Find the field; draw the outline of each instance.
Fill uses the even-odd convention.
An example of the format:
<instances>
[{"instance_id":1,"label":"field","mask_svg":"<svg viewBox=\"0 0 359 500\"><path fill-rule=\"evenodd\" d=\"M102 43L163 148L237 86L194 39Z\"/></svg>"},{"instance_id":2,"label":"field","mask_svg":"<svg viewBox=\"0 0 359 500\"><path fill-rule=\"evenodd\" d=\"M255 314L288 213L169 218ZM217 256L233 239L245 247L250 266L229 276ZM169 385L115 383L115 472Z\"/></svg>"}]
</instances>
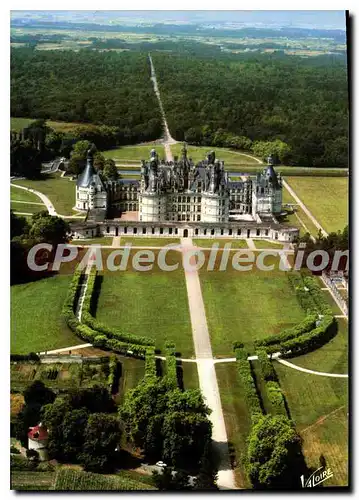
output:
<instances>
[{"instance_id":1,"label":"field","mask_svg":"<svg viewBox=\"0 0 359 500\"><path fill-rule=\"evenodd\" d=\"M63 390L82 387L91 387L95 384L107 385L109 369L108 362L109 358L107 356L102 360L94 360L90 362L80 363L75 362L69 363L53 362L55 363L40 363L18 362L11 364L11 390L14 392L23 392L25 388L36 380L43 381L49 388Z\"/></svg>"},{"instance_id":2,"label":"field","mask_svg":"<svg viewBox=\"0 0 359 500\"><path fill-rule=\"evenodd\" d=\"M348 395L348 380L344 379L324 377L300 372L279 364L275 362L275 368L278 375L280 384L287 400L292 419L295 421L297 429L304 439L303 448L307 464L315 469L320 466L319 458L323 454L328 467L332 468L334 475L333 479L328 480L324 485L346 485L348 480L347 472L348 464L348 417L347 413Z\"/></svg>"},{"instance_id":3,"label":"field","mask_svg":"<svg viewBox=\"0 0 359 500\"><path fill-rule=\"evenodd\" d=\"M175 238L171 238L167 237L163 238L149 237L145 238L137 237L131 237L121 236L120 245L123 246L131 243L132 246L138 246L153 247L151 246L161 247L166 246L172 244L179 244L181 239Z\"/></svg>"},{"instance_id":4,"label":"field","mask_svg":"<svg viewBox=\"0 0 359 500\"><path fill-rule=\"evenodd\" d=\"M96 238L80 239L76 239L71 241L71 244L77 245L76 244L82 245L86 245L99 244L107 246L111 246L112 245L113 237L94 237Z\"/></svg>"},{"instance_id":5,"label":"field","mask_svg":"<svg viewBox=\"0 0 359 500\"><path fill-rule=\"evenodd\" d=\"M75 345L81 343L78 337L74 335L63 321L61 317L62 306L66 296L71 279L71 275L59 275L46 278L33 282L11 286L11 353L25 353L42 351Z\"/></svg>"},{"instance_id":6,"label":"field","mask_svg":"<svg viewBox=\"0 0 359 500\"><path fill-rule=\"evenodd\" d=\"M28 203L16 202L12 201L10 205L11 210L16 213L20 213L33 214L42 211L47 211L47 209L45 205L41 205L41 204L37 205Z\"/></svg>"},{"instance_id":7,"label":"field","mask_svg":"<svg viewBox=\"0 0 359 500\"><path fill-rule=\"evenodd\" d=\"M257 249L268 249L272 248L277 249L279 250L283 248L283 244L278 242L268 240L254 239L252 241Z\"/></svg>"},{"instance_id":8,"label":"field","mask_svg":"<svg viewBox=\"0 0 359 500\"><path fill-rule=\"evenodd\" d=\"M122 356L118 357L121 363L121 375L119 383L119 392L116 398L116 402L120 404L122 401L125 393L129 390L137 386L137 384L141 381L145 374L145 364L143 360L126 357Z\"/></svg>"},{"instance_id":9,"label":"field","mask_svg":"<svg viewBox=\"0 0 359 500\"><path fill-rule=\"evenodd\" d=\"M251 420L244 397L244 388L238 375L236 363L221 363L215 365L225 422L229 446L231 460L235 475L237 486L241 488L249 488L250 484L247 478L242 461L245 455L247 445L246 441L251 427Z\"/></svg>"},{"instance_id":10,"label":"field","mask_svg":"<svg viewBox=\"0 0 359 500\"><path fill-rule=\"evenodd\" d=\"M295 204L295 213L291 213L280 217L280 222L299 228L300 232L300 236L303 236L307 231L315 237L318 235L318 230L312 221L305 213L302 208L298 206L295 200L287 190L288 189L283 188L282 194L282 198L283 204Z\"/></svg>"},{"instance_id":11,"label":"field","mask_svg":"<svg viewBox=\"0 0 359 500\"><path fill-rule=\"evenodd\" d=\"M217 243L219 246L219 248L224 248L225 244L229 243L231 244L231 248L243 248L247 249L248 247L247 243L245 239L213 239L209 238L207 239L193 239L193 244L199 247L207 248L211 248L214 243Z\"/></svg>"},{"instance_id":12,"label":"field","mask_svg":"<svg viewBox=\"0 0 359 500\"><path fill-rule=\"evenodd\" d=\"M182 362L181 366L177 370L181 377L182 372L182 380L183 386L185 390L190 389L198 389L199 387L198 372L197 367L197 363L187 362Z\"/></svg>"},{"instance_id":13,"label":"field","mask_svg":"<svg viewBox=\"0 0 359 500\"><path fill-rule=\"evenodd\" d=\"M152 271L142 272L133 270L131 265L125 272L104 272L97 309L96 317L105 324L138 335L153 336L156 340L157 347L163 348L166 341L174 342L178 351L185 357L190 357L193 353L191 324L190 322L184 274L181 268L181 254L172 251L167 253L166 261L168 265L179 263L179 269L171 272L163 272L155 263ZM103 251L103 257L107 253Z\"/></svg>"},{"instance_id":14,"label":"field","mask_svg":"<svg viewBox=\"0 0 359 500\"><path fill-rule=\"evenodd\" d=\"M30 192L17 188L13 186L9 186L11 187L10 194L11 201L19 201L37 203L42 204L42 202L40 198L36 195Z\"/></svg>"},{"instance_id":15,"label":"field","mask_svg":"<svg viewBox=\"0 0 359 500\"><path fill-rule=\"evenodd\" d=\"M293 358L290 361L299 366L317 371L332 373L345 374L348 370L348 324L346 319L342 318L338 318L338 332L336 336L326 344L319 349L307 354Z\"/></svg>"},{"instance_id":16,"label":"field","mask_svg":"<svg viewBox=\"0 0 359 500\"><path fill-rule=\"evenodd\" d=\"M11 489L19 491L23 490L27 491L52 490L55 477L55 472L45 472L23 471L15 470L11 472Z\"/></svg>"},{"instance_id":17,"label":"field","mask_svg":"<svg viewBox=\"0 0 359 500\"><path fill-rule=\"evenodd\" d=\"M164 151L164 147L161 145L156 145L149 143L148 145L128 146L124 146L120 148L111 150L103 151L104 157L114 159L117 163L125 162L134 162L138 163L138 167L140 167L140 160L145 160L150 158L150 152L154 147L160 159L164 159L165 155Z\"/></svg>"},{"instance_id":18,"label":"field","mask_svg":"<svg viewBox=\"0 0 359 500\"><path fill-rule=\"evenodd\" d=\"M76 212L71 209L75 204L75 182L71 181L67 178L61 178L61 175L58 171L57 173L49 174L46 178L39 180L26 180L28 179L12 181L13 183L37 190L49 197L57 212L61 215L74 215Z\"/></svg>"},{"instance_id":19,"label":"field","mask_svg":"<svg viewBox=\"0 0 359 500\"><path fill-rule=\"evenodd\" d=\"M55 129L56 131L67 132L79 126L86 127L86 123L64 122L47 120L46 123L49 127ZM10 122L10 129L18 132L32 123L37 118L23 118L11 117Z\"/></svg>"},{"instance_id":20,"label":"field","mask_svg":"<svg viewBox=\"0 0 359 500\"><path fill-rule=\"evenodd\" d=\"M285 272L275 269L271 271L260 271L254 264L252 271L237 271L229 264L226 271L206 271L204 267L199 271L203 297L205 305L208 325L211 337L212 347L215 356L233 356L233 341L243 341L250 351L253 340L277 333L300 322L305 316L299 305L295 295L290 286ZM275 257L271 258L267 257L265 264L278 263L279 259Z\"/></svg>"},{"instance_id":21,"label":"field","mask_svg":"<svg viewBox=\"0 0 359 500\"><path fill-rule=\"evenodd\" d=\"M215 147L207 146L197 146L187 145L188 157L191 157L194 162L195 163L201 160L204 160L209 151L214 150L216 153L216 158L224 161L226 166L230 165L231 167L235 165L240 165L249 164L258 165L260 162L250 155L246 157L247 153L242 153L228 149L224 148ZM170 146L171 150L173 156L181 156L181 151L183 146L181 142Z\"/></svg>"},{"instance_id":22,"label":"field","mask_svg":"<svg viewBox=\"0 0 359 500\"><path fill-rule=\"evenodd\" d=\"M308 178L292 177L286 177L287 182L301 200L313 214L314 216L327 232L342 230L348 223L348 189L349 183L348 178L312 177Z\"/></svg>"}]
</instances>

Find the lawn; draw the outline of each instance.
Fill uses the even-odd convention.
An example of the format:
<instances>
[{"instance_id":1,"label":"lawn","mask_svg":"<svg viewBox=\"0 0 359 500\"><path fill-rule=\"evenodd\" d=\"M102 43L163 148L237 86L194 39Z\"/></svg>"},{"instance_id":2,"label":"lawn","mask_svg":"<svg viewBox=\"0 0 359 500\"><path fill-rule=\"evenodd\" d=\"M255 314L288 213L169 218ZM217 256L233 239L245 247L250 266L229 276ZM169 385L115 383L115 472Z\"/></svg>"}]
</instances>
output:
<instances>
[{"instance_id":1,"label":"lawn","mask_svg":"<svg viewBox=\"0 0 359 500\"><path fill-rule=\"evenodd\" d=\"M250 164L259 165L259 163L253 156L249 153L242 154L243 153L225 148L214 147L208 146L197 146L187 145L188 155L195 163L199 161L204 160L209 151L213 150L216 154L216 158L222 161L224 161L226 166L228 166L227 164L233 165L240 164ZM180 157L182 148L183 147L182 143L178 143L170 146L173 157L176 155ZM249 154L249 156L245 155Z\"/></svg>"},{"instance_id":2,"label":"lawn","mask_svg":"<svg viewBox=\"0 0 359 500\"><path fill-rule=\"evenodd\" d=\"M229 243L231 244L231 248L243 248L247 249L248 247L247 243L245 239L213 239L209 238L207 239L193 239L193 244L199 247L208 248L212 248L213 243L217 243L219 246L219 248L224 248L225 244Z\"/></svg>"},{"instance_id":3,"label":"lawn","mask_svg":"<svg viewBox=\"0 0 359 500\"><path fill-rule=\"evenodd\" d=\"M52 490L56 475L56 472L40 472L28 471L12 470L11 473L11 489L19 491L27 491Z\"/></svg>"},{"instance_id":4,"label":"lawn","mask_svg":"<svg viewBox=\"0 0 359 500\"><path fill-rule=\"evenodd\" d=\"M216 372L225 422L231 460L238 488L251 488L250 483L246 475L243 463L243 459L246 453L247 445L246 441L250 431L251 425L251 420L244 397L244 388L237 372L237 367L236 363L223 363L215 365Z\"/></svg>"},{"instance_id":5,"label":"lawn","mask_svg":"<svg viewBox=\"0 0 359 500\"><path fill-rule=\"evenodd\" d=\"M285 216L281 216L278 220L288 225L300 228L300 236L303 236L307 231L315 237L318 235L318 230L312 221L306 214L301 207L295 205L295 213L292 213ZM290 195L286 188L283 188L282 195L282 200L284 205L288 203L293 204L297 204L296 200Z\"/></svg>"},{"instance_id":6,"label":"lawn","mask_svg":"<svg viewBox=\"0 0 359 500\"><path fill-rule=\"evenodd\" d=\"M179 263L179 267L176 271L167 272L161 271L156 263L151 271L136 271L130 264L125 272L115 272L105 271L99 297L96 316L104 324L138 335L145 335L156 339L156 346L163 349L165 342L170 341L175 343L177 351L181 352L184 357L189 357L193 355L192 335L184 273L181 266L181 255L177 252L171 251L167 253L166 261L168 265ZM104 257L112 250L102 251ZM137 252L133 252L128 261L132 262L132 255ZM115 264L119 263L116 259Z\"/></svg>"},{"instance_id":7,"label":"lawn","mask_svg":"<svg viewBox=\"0 0 359 500\"><path fill-rule=\"evenodd\" d=\"M290 359L290 361L299 366L317 371L332 373L344 374L348 372L348 324L346 319L342 318L338 318L338 332L336 336L323 346L310 353Z\"/></svg>"},{"instance_id":8,"label":"lawn","mask_svg":"<svg viewBox=\"0 0 359 500\"><path fill-rule=\"evenodd\" d=\"M304 439L303 448L307 464L315 469L320 466L319 460L321 455L325 457L327 465L333 470L334 477L324 483L325 486L334 485L346 485L348 480L347 474L348 460L348 418L347 414L348 396L348 379L326 377L303 373L282 365L275 363L275 368L278 375L280 384L287 400L292 419L295 421L297 429Z\"/></svg>"},{"instance_id":9,"label":"lawn","mask_svg":"<svg viewBox=\"0 0 359 500\"><path fill-rule=\"evenodd\" d=\"M120 245L123 246L131 243L132 246L159 247L166 246L172 244L180 244L180 238L161 237L163 238L149 237L145 238L141 237L131 237L121 236Z\"/></svg>"},{"instance_id":10,"label":"lawn","mask_svg":"<svg viewBox=\"0 0 359 500\"><path fill-rule=\"evenodd\" d=\"M203 296L214 356L233 356L233 341L239 341L244 342L249 350L252 351L252 341L272 334L276 334L287 328L295 325L303 319L305 315L299 305L294 292L290 286L285 272L275 268L273 271L261 271L253 264L252 271L236 271L229 263L226 270L219 272L217 264L214 271L206 271L205 266L199 271ZM267 257L265 261L266 266L280 262L278 257Z\"/></svg>"},{"instance_id":11,"label":"lawn","mask_svg":"<svg viewBox=\"0 0 359 500\"><path fill-rule=\"evenodd\" d=\"M304 178L300 177L287 177L286 180L290 186L301 200L313 214L314 216L327 232L342 230L348 223L348 189L349 183L348 178L326 177L308 177Z\"/></svg>"},{"instance_id":12,"label":"lawn","mask_svg":"<svg viewBox=\"0 0 359 500\"><path fill-rule=\"evenodd\" d=\"M36 203L43 204L40 198L36 195L32 193L19 188L13 187L15 186L10 186L11 189L10 194L10 198L12 202L15 201L32 202Z\"/></svg>"},{"instance_id":13,"label":"lawn","mask_svg":"<svg viewBox=\"0 0 359 500\"><path fill-rule=\"evenodd\" d=\"M145 364L144 360L136 359L122 356L118 356L119 360L121 364L121 375L119 383L119 388L118 395L116 398L116 403L120 404L123 400L125 393L129 390L134 388L141 381L145 374Z\"/></svg>"},{"instance_id":14,"label":"lawn","mask_svg":"<svg viewBox=\"0 0 359 500\"><path fill-rule=\"evenodd\" d=\"M164 151L164 147L161 145L155 145L147 144L149 145L129 146L124 146L120 148L108 150L102 152L105 157L114 159L118 163L130 161L138 163L138 167L140 167L140 160L145 160L150 158L150 150L155 149L160 159L164 159L165 155Z\"/></svg>"},{"instance_id":15,"label":"lawn","mask_svg":"<svg viewBox=\"0 0 359 500\"><path fill-rule=\"evenodd\" d=\"M73 334L61 318L61 311L63 303L66 297L72 275L57 275L52 277L24 284L11 286L11 353L25 353L43 351L75 345L81 343L79 338Z\"/></svg>"},{"instance_id":16,"label":"lawn","mask_svg":"<svg viewBox=\"0 0 359 500\"><path fill-rule=\"evenodd\" d=\"M84 123L68 122L64 122L47 120L46 123L49 127L54 129L57 131L66 132L71 130L80 126L82 127L86 127L89 125ZM19 132L24 128L30 125L37 118L23 118L11 117L10 126L11 130Z\"/></svg>"},{"instance_id":17,"label":"lawn","mask_svg":"<svg viewBox=\"0 0 359 500\"><path fill-rule=\"evenodd\" d=\"M40 180L19 180L13 181L13 183L37 190L49 197L57 212L61 215L73 215L76 213L71 209L75 204L76 189L75 188L75 182L71 181L67 178L62 178L60 173L56 172L47 176Z\"/></svg>"},{"instance_id":18,"label":"lawn","mask_svg":"<svg viewBox=\"0 0 359 500\"><path fill-rule=\"evenodd\" d=\"M47 209L45 205L41 205L33 204L18 202L11 201L11 206L10 204L11 210L12 210L16 213L26 213L33 214L42 211L47 211Z\"/></svg>"},{"instance_id":19,"label":"lawn","mask_svg":"<svg viewBox=\"0 0 359 500\"><path fill-rule=\"evenodd\" d=\"M179 373L180 377L182 377L183 389L199 389L199 381L198 376L197 363L189 362L182 362L180 366L177 369Z\"/></svg>"},{"instance_id":20,"label":"lawn","mask_svg":"<svg viewBox=\"0 0 359 500\"><path fill-rule=\"evenodd\" d=\"M278 249L278 250L283 248L283 243L279 243L274 241L257 239L253 239L252 241L257 249L267 249L271 248Z\"/></svg>"},{"instance_id":21,"label":"lawn","mask_svg":"<svg viewBox=\"0 0 359 500\"><path fill-rule=\"evenodd\" d=\"M78 245L76 244L82 245L86 245L99 244L107 246L111 246L112 245L113 237L94 237L96 238L80 239L75 239L70 242L71 244Z\"/></svg>"}]
</instances>

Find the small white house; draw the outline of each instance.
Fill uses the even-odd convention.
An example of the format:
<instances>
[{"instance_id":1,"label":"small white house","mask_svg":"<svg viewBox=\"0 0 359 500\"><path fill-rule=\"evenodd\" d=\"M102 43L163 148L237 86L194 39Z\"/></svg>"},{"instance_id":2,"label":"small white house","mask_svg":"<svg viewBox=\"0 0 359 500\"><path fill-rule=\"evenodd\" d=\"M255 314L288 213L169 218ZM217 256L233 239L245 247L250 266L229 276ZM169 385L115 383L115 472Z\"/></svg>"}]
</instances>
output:
<instances>
[{"instance_id":1,"label":"small white house","mask_svg":"<svg viewBox=\"0 0 359 500\"><path fill-rule=\"evenodd\" d=\"M48 439L48 432L46 427L40 422L37 426L29 428L28 437L28 449L36 450L39 454L39 458L43 461L48 459L47 447Z\"/></svg>"}]
</instances>

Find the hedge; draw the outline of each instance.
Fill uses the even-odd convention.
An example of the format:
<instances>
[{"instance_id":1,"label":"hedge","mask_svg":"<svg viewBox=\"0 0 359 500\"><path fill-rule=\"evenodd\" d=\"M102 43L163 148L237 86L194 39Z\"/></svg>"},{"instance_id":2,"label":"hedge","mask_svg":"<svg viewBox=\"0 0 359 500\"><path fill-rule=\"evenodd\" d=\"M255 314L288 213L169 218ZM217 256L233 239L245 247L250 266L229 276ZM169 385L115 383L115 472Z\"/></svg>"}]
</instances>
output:
<instances>
[{"instance_id":1,"label":"hedge","mask_svg":"<svg viewBox=\"0 0 359 500\"><path fill-rule=\"evenodd\" d=\"M285 330L279 334L266 337L264 339L258 340L253 343L255 347L269 346L274 345L279 346L277 345L281 343L303 334L315 328L317 319L317 315L312 313L305 318L302 322L295 326L291 328Z\"/></svg>"},{"instance_id":2,"label":"hedge","mask_svg":"<svg viewBox=\"0 0 359 500\"><path fill-rule=\"evenodd\" d=\"M275 371L273 365L272 361L269 359L267 353L265 349L259 349L256 351L257 357L258 355L258 360L263 378L267 381L274 381L277 379Z\"/></svg>"},{"instance_id":3,"label":"hedge","mask_svg":"<svg viewBox=\"0 0 359 500\"><path fill-rule=\"evenodd\" d=\"M178 383L177 374L177 361L175 355L175 345L170 343L166 343L165 353L166 357L166 376L170 383L175 387L177 387Z\"/></svg>"},{"instance_id":4,"label":"hedge","mask_svg":"<svg viewBox=\"0 0 359 500\"><path fill-rule=\"evenodd\" d=\"M108 385L108 389L110 393L111 394L116 393L116 386L118 390L119 370L119 362L116 356L112 354L109 358L109 366Z\"/></svg>"},{"instance_id":5,"label":"hedge","mask_svg":"<svg viewBox=\"0 0 359 500\"><path fill-rule=\"evenodd\" d=\"M145 377L157 377L157 369L156 364L155 349L151 347L147 347L145 351Z\"/></svg>"},{"instance_id":6,"label":"hedge","mask_svg":"<svg viewBox=\"0 0 359 500\"><path fill-rule=\"evenodd\" d=\"M320 287L315 278L311 277L305 277L303 280L305 285L308 289L315 304L317 312L324 315L328 315L332 314L332 310L325 297Z\"/></svg>"},{"instance_id":7,"label":"hedge","mask_svg":"<svg viewBox=\"0 0 359 500\"><path fill-rule=\"evenodd\" d=\"M82 310L82 316L81 318L84 323L93 329L104 334L108 338L113 338L117 340L133 344L153 346L155 345L155 341L148 337L142 336L138 336L128 333L122 333L103 324L91 315L91 306L96 280L96 269L92 268L87 280L87 285L86 294L84 298Z\"/></svg>"},{"instance_id":8,"label":"hedge","mask_svg":"<svg viewBox=\"0 0 359 500\"><path fill-rule=\"evenodd\" d=\"M263 414L261 403L253 377L250 363L247 358L249 353L244 349L235 349L236 356L239 376L243 384L245 393L244 394L247 405L252 417L255 417L259 415Z\"/></svg>"},{"instance_id":9,"label":"hedge","mask_svg":"<svg viewBox=\"0 0 359 500\"><path fill-rule=\"evenodd\" d=\"M290 284L295 292L298 301L301 307L309 314L317 311L316 305L310 292L305 290L305 284L301 275L297 273L288 272L287 276Z\"/></svg>"},{"instance_id":10,"label":"hedge","mask_svg":"<svg viewBox=\"0 0 359 500\"><path fill-rule=\"evenodd\" d=\"M287 357L290 356L295 356L300 354L304 354L322 346L334 337L337 332L337 322L335 317L331 316L325 316L319 320L319 325L314 329L296 338L280 343L280 352Z\"/></svg>"},{"instance_id":11,"label":"hedge","mask_svg":"<svg viewBox=\"0 0 359 500\"><path fill-rule=\"evenodd\" d=\"M285 400L280 386L278 382L274 381L268 381L266 384L266 389L269 400L272 406L276 413L284 414L287 415Z\"/></svg>"},{"instance_id":12,"label":"hedge","mask_svg":"<svg viewBox=\"0 0 359 500\"><path fill-rule=\"evenodd\" d=\"M81 281L82 273L77 267L74 273L72 280L69 286L68 293L62 308L62 314L66 322L75 316L75 308L76 300L78 297L78 293L80 281Z\"/></svg>"},{"instance_id":13,"label":"hedge","mask_svg":"<svg viewBox=\"0 0 359 500\"><path fill-rule=\"evenodd\" d=\"M18 361L40 361L40 357L34 352L30 352L29 354L10 354L10 360L11 362Z\"/></svg>"}]
</instances>

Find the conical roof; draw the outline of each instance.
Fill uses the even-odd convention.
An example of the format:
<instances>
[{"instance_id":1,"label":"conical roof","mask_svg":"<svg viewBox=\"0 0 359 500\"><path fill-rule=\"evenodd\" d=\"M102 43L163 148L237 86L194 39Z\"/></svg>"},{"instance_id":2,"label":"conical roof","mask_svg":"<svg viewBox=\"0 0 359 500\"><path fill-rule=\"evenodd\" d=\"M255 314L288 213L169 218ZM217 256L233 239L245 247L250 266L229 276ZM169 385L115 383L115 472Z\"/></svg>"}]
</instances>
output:
<instances>
[{"instance_id":1,"label":"conical roof","mask_svg":"<svg viewBox=\"0 0 359 500\"><path fill-rule=\"evenodd\" d=\"M87 155L87 161L86 166L82 173L80 175L77 181L77 187L89 187L94 175L95 175L95 171L93 165L93 155L91 150L88 150Z\"/></svg>"}]
</instances>

